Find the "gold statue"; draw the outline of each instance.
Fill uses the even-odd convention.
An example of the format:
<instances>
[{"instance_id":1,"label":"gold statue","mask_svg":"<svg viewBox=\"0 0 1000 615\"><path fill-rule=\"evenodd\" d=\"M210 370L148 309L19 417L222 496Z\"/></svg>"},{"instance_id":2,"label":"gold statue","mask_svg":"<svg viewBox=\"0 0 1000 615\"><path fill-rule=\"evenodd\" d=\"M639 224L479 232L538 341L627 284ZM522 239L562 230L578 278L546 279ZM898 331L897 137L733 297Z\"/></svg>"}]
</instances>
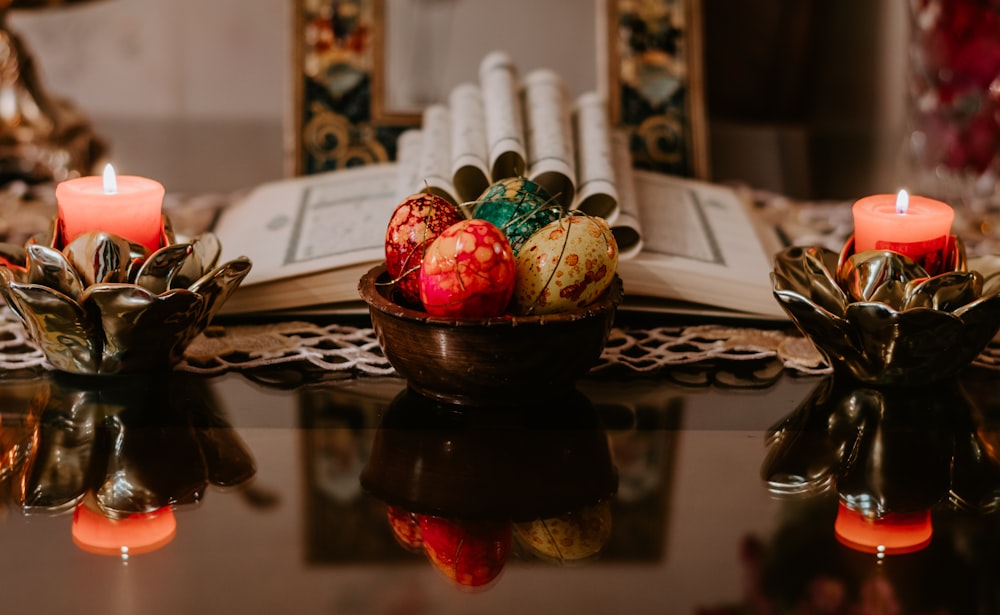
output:
<instances>
[{"instance_id":1,"label":"gold statue","mask_svg":"<svg viewBox=\"0 0 1000 615\"><path fill-rule=\"evenodd\" d=\"M93 133L90 122L67 101L52 96L44 89L29 52L22 40L6 26L6 17L11 8L49 8L87 0L0 0L0 186L16 179L33 183L62 180L89 174L106 149L105 143Z\"/></svg>"}]
</instances>

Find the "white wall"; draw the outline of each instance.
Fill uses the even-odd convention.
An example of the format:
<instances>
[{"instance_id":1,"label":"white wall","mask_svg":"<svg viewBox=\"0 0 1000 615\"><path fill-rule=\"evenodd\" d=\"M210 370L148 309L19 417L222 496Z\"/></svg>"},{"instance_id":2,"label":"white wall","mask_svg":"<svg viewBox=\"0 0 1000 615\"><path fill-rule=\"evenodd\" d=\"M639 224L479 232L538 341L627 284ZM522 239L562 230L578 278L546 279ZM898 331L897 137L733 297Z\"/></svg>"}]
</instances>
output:
<instances>
[{"instance_id":1,"label":"white wall","mask_svg":"<svg viewBox=\"0 0 1000 615\"><path fill-rule=\"evenodd\" d=\"M279 122L290 99L292 0L102 0L68 9L12 12L9 27L19 33L32 51L44 82L52 93L71 98L88 116L126 118L174 118L254 120L264 119Z\"/></svg>"},{"instance_id":2,"label":"white wall","mask_svg":"<svg viewBox=\"0 0 1000 615\"><path fill-rule=\"evenodd\" d=\"M125 159L137 160L136 150L150 146L129 136L150 119L180 119L188 123L228 121L244 130L240 122L279 126L289 117L292 100L292 0L100 0L77 7L44 11L15 11L9 22L33 50L44 82L53 93L69 97L108 136ZM833 156L833 160L813 161L802 152L809 126L788 134L754 126L749 134L734 133L721 123L712 124L713 166L718 181L738 180L795 196L825 196L830 189L810 185L811 168L816 165L829 183L850 195L897 187L904 97L906 10L902 2L880 4L878 55L872 62L839 73L856 74L858 84L874 74L878 84L872 112L860 118L838 116L817 122L839 122L845 126L812 126L813 131L842 135L847 148L877 148L873 155L853 164L848 156ZM179 170L173 184L184 189L231 189L280 176L289 164L281 159L280 127L262 137L270 157L256 168L222 182L193 182L191 169ZM226 136L212 139L230 148L212 155L219 161L245 155ZM160 162L150 172L160 178L165 163ZM842 24L824 25L836 29L850 26L849 18ZM843 96L854 96L848 87Z\"/></svg>"}]
</instances>

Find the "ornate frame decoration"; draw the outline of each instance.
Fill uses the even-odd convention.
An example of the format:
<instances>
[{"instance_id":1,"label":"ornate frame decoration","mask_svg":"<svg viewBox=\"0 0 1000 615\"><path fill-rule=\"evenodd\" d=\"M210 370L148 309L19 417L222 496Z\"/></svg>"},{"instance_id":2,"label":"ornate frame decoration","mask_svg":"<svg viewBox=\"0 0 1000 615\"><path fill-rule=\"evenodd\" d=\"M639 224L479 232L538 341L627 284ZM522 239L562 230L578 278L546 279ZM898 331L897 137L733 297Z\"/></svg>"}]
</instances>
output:
<instances>
[{"instance_id":1,"label":"ornate frame decoration","mask_svg":"<svg viewBox=\"0 0 1000 615\"><path fill-rule=\"evenodd\" d=\"M304 175L395 159L397 137L408 128L420 125L420 115L392 113L383 106L384 19L388 0L295 0L293 36L294 100L289 138L291 174ZM709 174L702 69L701 0L599 0L595 30L606 33L596 46L603 57L598 59L598 89L607 96L612 125L628 131L634 166L672 174L707 179Z\"/></svg>"}]
</instances>

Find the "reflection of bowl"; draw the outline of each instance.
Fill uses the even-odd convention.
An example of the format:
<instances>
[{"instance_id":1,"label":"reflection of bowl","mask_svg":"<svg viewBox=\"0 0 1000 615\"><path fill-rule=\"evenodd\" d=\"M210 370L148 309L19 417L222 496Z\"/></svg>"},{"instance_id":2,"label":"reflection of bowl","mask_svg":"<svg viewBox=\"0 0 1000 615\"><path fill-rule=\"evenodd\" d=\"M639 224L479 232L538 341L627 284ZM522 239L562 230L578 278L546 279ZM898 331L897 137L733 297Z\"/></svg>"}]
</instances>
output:
<instances>
[{"instance_id":1,"label":"reflection of bowl","mask_svg":"<svg viewBox=\"0 0 1000 615\"><path fill-rule=\"evenodd\" d=\"M455 403L506 403L522 400L528 395L543 394L552 398L567 391L597 362L602 353L623 293L621 280L616 276L609 290L594 304L572 312L530 316L502 316L479 320L433 316L397 303L383 263L373 268L360 279L359 292L368 304L374 329L382 349L391 365L416 391Z\"/></svg>"},{"instance_id":2,"label":"reflection of bowl","mask_svg":"<svg viewBox=\"0 0 1000 615\"><path fill-rule=\"evenodd\" d=\"M442 403L405 388L385 412L374 437L370 459L361 475L361 484L368 492L387 503L413 513L468 519L501 519L519 521L561 515L612 497L617 489L617 477L611 458L607 437L594 406L582 393L572 389L559 403L521 403L498 412L496 407L459 406Z\"/></svg>"}]
</instances>

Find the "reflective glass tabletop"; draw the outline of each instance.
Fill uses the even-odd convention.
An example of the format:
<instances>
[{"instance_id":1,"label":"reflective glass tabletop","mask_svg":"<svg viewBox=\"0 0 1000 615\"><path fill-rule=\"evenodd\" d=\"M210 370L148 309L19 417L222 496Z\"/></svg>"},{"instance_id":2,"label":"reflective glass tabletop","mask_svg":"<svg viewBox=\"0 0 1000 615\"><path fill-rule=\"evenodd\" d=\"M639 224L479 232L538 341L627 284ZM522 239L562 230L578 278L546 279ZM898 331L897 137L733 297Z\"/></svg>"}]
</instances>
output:
<instances>
[{"instance_id":1,"label":"reflective glass tabletop","mask_svg":"<svg viewBox=\"0 0 1000 615\"><path fill-rule=\"evenodd\" d=\"M0 446L4 496L0 511L0 582L8 612L198 613L541 613L998 612L998 530L994 510L1000 494L996 417L1000 397L990 376L901 391L867 389L825 378L785 376L757 389L683 385L661 377L594 378L582 381L572 393L503 408L445 405L415 394L397 377L353 377L289 385L236 373L209 378L179 372L147 377L80 379L51 374L0 378Z\"/></svg>"}]
</instances>

